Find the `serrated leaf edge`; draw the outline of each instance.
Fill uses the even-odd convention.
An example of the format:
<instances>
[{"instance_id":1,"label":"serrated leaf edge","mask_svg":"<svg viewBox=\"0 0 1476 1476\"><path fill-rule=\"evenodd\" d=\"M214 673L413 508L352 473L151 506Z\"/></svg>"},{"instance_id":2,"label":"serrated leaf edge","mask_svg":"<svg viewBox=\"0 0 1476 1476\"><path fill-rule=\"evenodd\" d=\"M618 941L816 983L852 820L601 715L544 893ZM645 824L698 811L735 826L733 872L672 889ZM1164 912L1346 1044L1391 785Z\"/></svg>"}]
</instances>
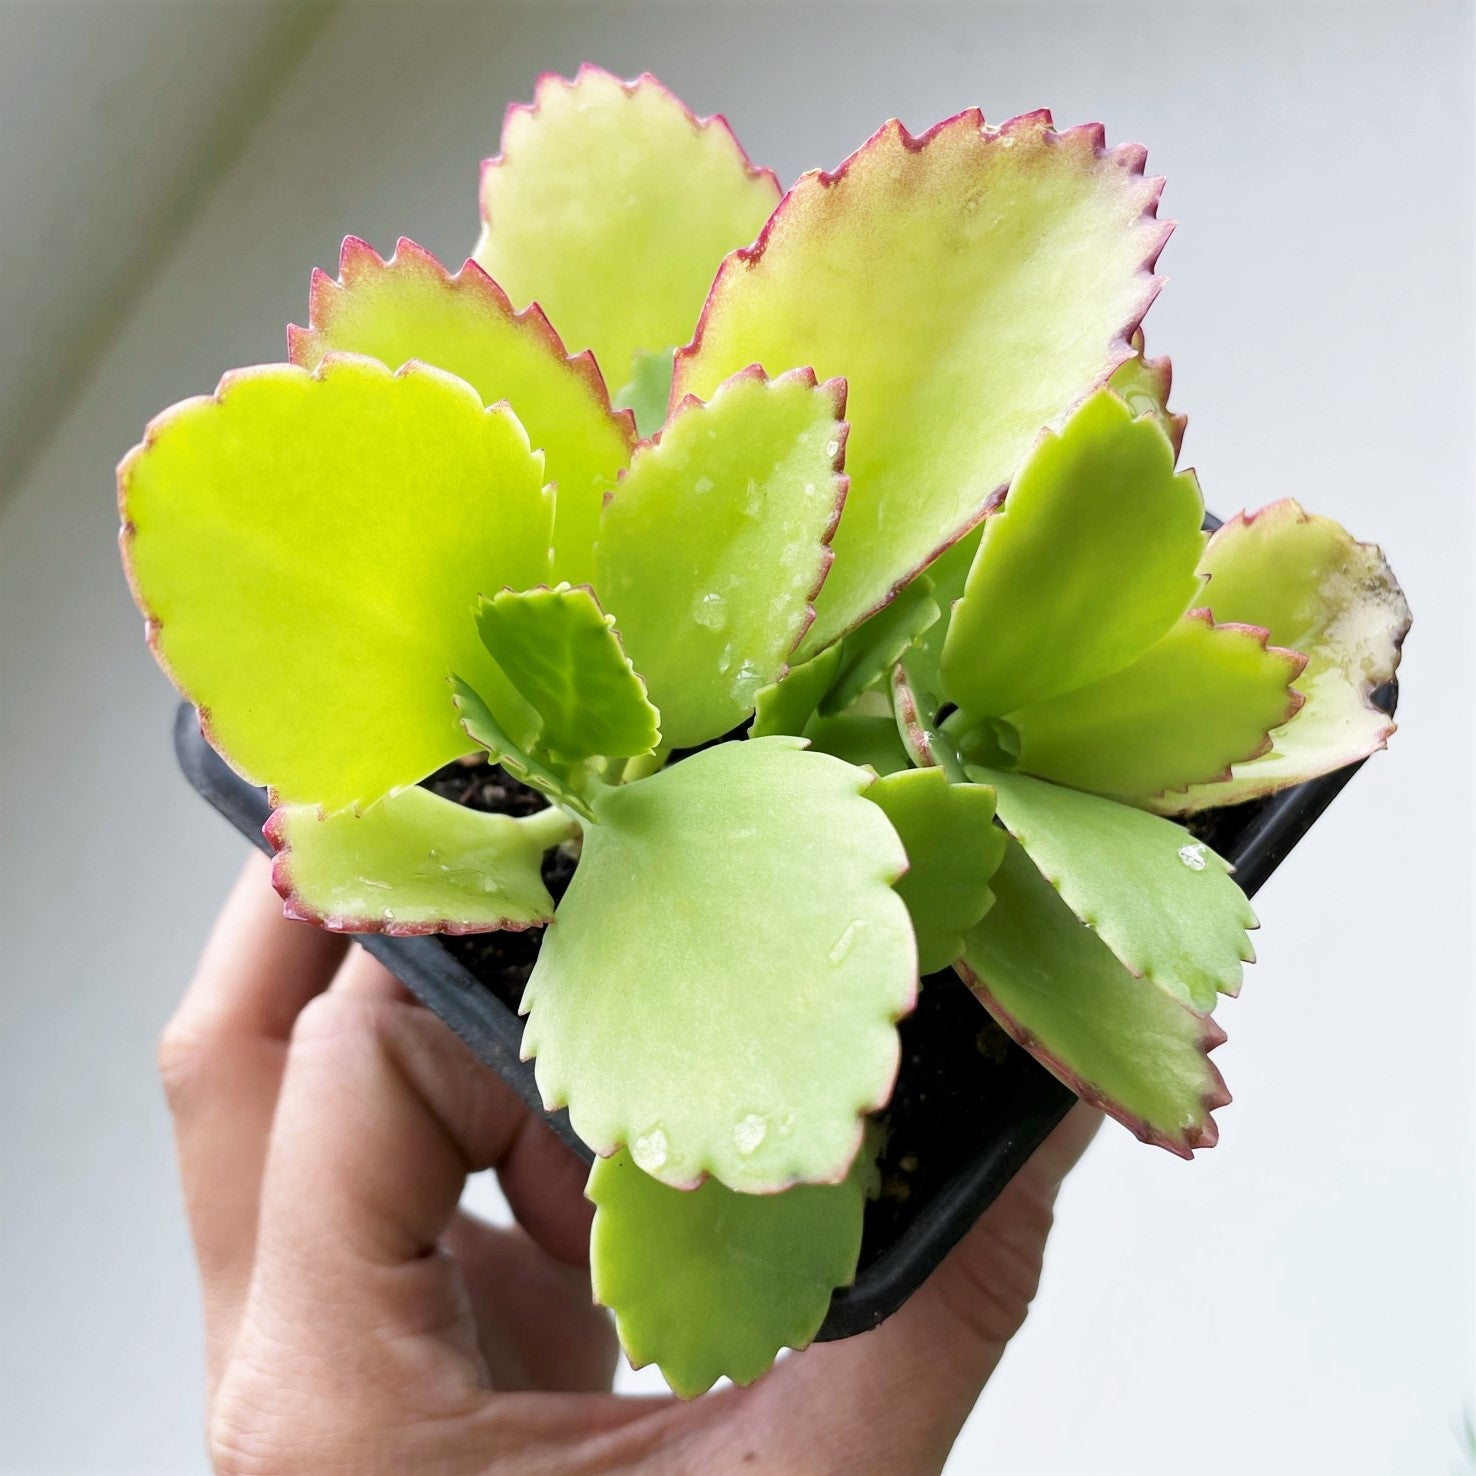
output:
<instances>
[{"instance_id":1,"label":"serrated leaf edge","mask_svg":"<svg viewBox=\"0 0 1476 1476\"><path fill-rule=\"evenodd\" d=\"M1199 1098L1204 1122L1183 1126L1177 1135L1167 1133L1143 1119L1117 1106L1106 1094L1083 1078L1052 1053L1040 1038L1020 1024L999 1002L981 976L962 959L953 966L961 978L1010 1038L1077 1096L1128 1128L1142 1142L1168 1150L1181 1158L1192 1159L1195 1150L1211 1148L1218 1142L1219 1128L1211 1113L1233 1101L1222 1076L1210 1056L1228 1037L1213 1017L1199 1014L1177 999L1171 1001L1201 1024L1197 1048L1206 1066L1207 1086Z\"/></svg>"},{"instance_id":2,"label":"serrated leaf edge","mask_svg":"<svg viewBox=\"0 0 1476 1476\"><path fill-rule=\"evenodd\" d=\"M813 369L801 366L771 377L760 364L752 364L721 381L707 402L692 394L684 394L670 407L664 425L634 448L629 466L618 473L616 486L604 493L604 505L619 497L620 487L637 465L638 458L658 451L665 432L681 417L713 405L727 389L744 382L758 382L772 390L796 384L830 398L833 407L835 452L829 457L834 498L833 512L821 535L821 557L816 582L806 596L797 629L784 654L784 663L773 682L781 682L791 669L787 659L795 653L816 619L815 603L834 563L832 541L841 522L851 483L844 469L850 423L844 419L848 386L843 376L819 381Z\"/></svg>"},{"instance_id":3,"label":"serrated leaf edge","mask_svg":"<svg viewBox=\"0 0 1476 1476\"><path fill-rule=\"evenodd\" d=\"M915 136L896 118L889 119L833 170L808 170L786 191L752 245L731 251L718 268L690 343L676 351L670 405L674 407L684 395L681 387L684 365L698 355L727 275L759 265L774 231L794 205L802 188L814 182L826 190L845 178L863 157L895 138L908 153L918 153L952 130L975 128L987 142L1010 148L1016 134L1043 128L1046 141L1101 162L1107 161L1132 176L1144 177L1147 147L1133 142L1106 148L1104 124L1093 122L1058 131L1049 109L1039 109L1013 117L998 125L988 125L980 108L973 106L939 122ZM1110 379L1112 374L1136 353L1132 341L1167 278L1156 275L1157 260L1178 222L1160 221L1157 212L1166 179L1157 176L1149 178L1150 194L1138 218L1154 220L1161 227L1140 262L1136 275L1146 280L1141 298L1120 328L1108 341L1103 372L1074 403L1061 407L1060 420ZM1011 483L1005 482L987 496L974 519L939 543L918 565L898 577L881 598L836 635L838 639L886 607L908 584L974 529L1003 498Z\"/></svg>"},{"instance_id":4,"label":"serrated leaf edge","mask_svg":"<svg viewBox=\"0 0 1476 1476\"><path fill-rule=\"evenodd\" d=\"M612 408L609 387L591 349L569 355L561 337L537 302L515 312L503 288L474 260L469 258L454 274L432 253L408 237L398 237L394 252L386 259L363 239L350 235L342 241L337 280L320 268L313 268L310 285L308 326L287 325L289 361L300 365L320 336L328 331L340 299L366 277L391 273L397 268L427 272L478 309L491 312L515 324L527 327L555 360L563 363L583 381L599 405L631 449L638 441L633 410Z\"/></svg>"}]
</instances>

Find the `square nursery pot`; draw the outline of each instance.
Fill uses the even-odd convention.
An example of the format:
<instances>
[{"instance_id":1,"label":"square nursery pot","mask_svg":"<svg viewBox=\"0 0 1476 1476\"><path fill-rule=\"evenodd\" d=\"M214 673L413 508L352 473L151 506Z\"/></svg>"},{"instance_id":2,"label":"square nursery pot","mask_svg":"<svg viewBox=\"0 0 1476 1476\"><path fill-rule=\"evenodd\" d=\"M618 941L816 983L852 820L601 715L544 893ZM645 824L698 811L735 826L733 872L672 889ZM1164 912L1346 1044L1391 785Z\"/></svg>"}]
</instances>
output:
<instances>
[{"instance_id":1,"label":"square nursery pot","mask_svg":"<svg viewBox=\"0 0 1476 1476\"><path fill-rule=\"evenodd\" d=\"M881 1194L867 1205L860 1261L855 1285L836 1292L818 1338L839 1339L873 1328L903 1305L1076 1101L1072 1093L1001 1031L958 978L950 971L926 977L915 1012L900 1022L902 1060L894 1094L883 1116L888 1136L880 1162ZM454 937L362 935L358 939L514 1089L585 1162L593 1156L572 1132L565 1111L545 1112L535 1085L533 1064L519 1059L523 1022L516 1009L542 935L533 930ZM1190 829L1233 864L1242 889L1253 895L1356 771L1356 764L1260 801L1194 816ZM180 705L173 734L180 767L196 790L256 845L270 851L261 829L270 811L266 794L235 775L203 739L193 707ZM524 812L544 803L493 768L451 765L425 782L441 794L479 808ZM557 898L571 871L552 853L544 877ZM1375 695L1379 705L1392 714L1397 690L1392 682Z\"/></svg>"}]
</instances>

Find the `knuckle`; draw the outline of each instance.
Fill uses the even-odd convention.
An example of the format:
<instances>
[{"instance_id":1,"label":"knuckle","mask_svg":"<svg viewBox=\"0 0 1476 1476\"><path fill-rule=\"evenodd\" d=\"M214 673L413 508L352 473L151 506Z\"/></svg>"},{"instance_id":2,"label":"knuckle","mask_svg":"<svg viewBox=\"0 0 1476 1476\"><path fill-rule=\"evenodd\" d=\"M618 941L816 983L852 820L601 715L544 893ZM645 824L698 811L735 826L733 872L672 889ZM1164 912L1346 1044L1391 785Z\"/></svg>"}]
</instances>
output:
<instances>
[{"instance_id":1,"label":"knuckle","mask_svg":"<svg viewBox=\"0 0 1476 1476\"><path fill-rule=\"evenodd\" d=\"M196 1095L200 1081L207 1074L210 1051L209 1042L176 1015L161 1033L156 1050L157 1071L171 1109L177 1113L185 1109Z\"/></svg>"},{"instance_id":2,"label":"knuckle","mask_svg":"<svg viewBox=\"0 0 1476 1476\"><path fill-rule=\"evenodd\" d=\"M330 990L313 998L302 1010L294 1022L291 1039L293 1047L322 1045L350 1037L378 1038L385 1030L385 1010L381 1002L354 994Z\"/></svg>"}]
</instances>

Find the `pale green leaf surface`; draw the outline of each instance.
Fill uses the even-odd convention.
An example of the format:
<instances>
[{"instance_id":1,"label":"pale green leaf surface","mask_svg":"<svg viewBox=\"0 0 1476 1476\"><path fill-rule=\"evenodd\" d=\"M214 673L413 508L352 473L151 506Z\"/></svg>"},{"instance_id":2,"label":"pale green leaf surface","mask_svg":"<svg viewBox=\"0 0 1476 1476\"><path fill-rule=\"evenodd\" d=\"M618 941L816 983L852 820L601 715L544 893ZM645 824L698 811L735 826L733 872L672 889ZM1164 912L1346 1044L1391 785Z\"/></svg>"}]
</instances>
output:
<instances>
[{"instance_id":1,"label":"pale green leaf surface","mask_svg":"<svg viewBox=\"0 0 1476 1476\"><path fill-rule=\"evenodd\" d=\"M655 1363L680 1396L695 1397L724 1376L743 1386L763 1374L782 1347L803 1348L813 1340L827 1312L833 1290L853 1282L860 1248L869 1157L862 1153L840 1184L802 1184L777 1194L739 1194L710 1178L690 1192L673 1188L642 1172L626 1149L595 1161L586 1193L596 1206L591 1235L591 1274L595 1299L614 1311L619 1339L634 1367Z\"/></svg>"},{"instance_id":2,"label":"pale green leaf surface","mask_svg":"<svg viewBox=\"0 0 1476 1476\"><path fill-rule=\"evenodd\" d=\"M774 736L707 748L646 779L601 794L584 838L580 864L544 941L525 995L525 1054L536 1056L538 1085L549 1107L567 1103L573 1128L598 1153L628 1143L638 1165L667 1184L691 1187L709 1173L735 1190L755 1192L844 1177L861 1141L861 1116L888 1099L900 1052L894 1021L912 1006L917 981L915 946L905 904L889 884L906 866L905 852L882 811L863 797L870 775L788 737Z\"/></svg>"},{"instance_id":3,"label":"pale green leaf surface","mask_svg":"<svg viewBox=\"0 0 1476 1476\"><path fill-rule=\"evenodd\" d=\"M638 435L649 439L659 431L667 416L673 372L673 349L636 354L631 379L612 397L615 408L628 408L634 414Z\"/></svg>"},{"instance_id":4,"label":"pale green leaf surface","mask_svg":"<svg viewBox=\"0 0 1476 1476\"><path fill-rule=\"evenodd\" d=\"M1249 903L1230 875L1230 865L1178 825L1126 805L1016 773L971 768L971 776L997 790L999 818L1077 917L1096 933L1124 966L1204 1014L1214 1009L1219 993L1235 995L1240 987L1243 963L1255 957L1246 930L1257 925Z\"/></svg>"},{"instance_id":5,"label":"pale green leaf surface","mask_svg":"<svg viewBox=\"0 0 1476 1476\"><path fill-rule=\"evenodd\" d=\"M1307 700L1290 723L1272 730L1270 752L1235 765L1230 778L1165 797L1154 805L1174 814L1247 801L1356 762L1385 745L1396 724L1370 700L1373 692L1394 676L1411 615L1403 593L1377 546L1357 542L1333 520L1308 514L1290 499L1229 519L1210 541L1200 568L1210 579L1205 597L1220 620L1243 621L1268 628L1272 640L1307 654L1309 660L1296 685Z\"/></svg>"},{"instance_id":6,"label":"pale green leaf surface","mask_svg":"<svg viewBox=\"0 0 1476 1476\"><path fill-rule=\"evenodd\" d=\"M831 687L841 660L842 648L839 643L828 648L810 660L793 667L776 683L760 689L755 698L755 715L749 735L757 737L775 734L801 734Z\"/></svg>"},{"instance_id":7,"label":"pale green leaf surface","mask_svg":"<svg viewBox=\"0 0 1476 1476\"><path fill-rule=\"evenodd\" d=\"M612 618L603 612L590 588L561 586L523 591L505 590L481 602L475 618L485 646L516 690L540 717L538 744L560 758L631 757L652 752L660 738L659 714L646 697L644 685L622 649Z\"/></svg>"},{"instance_id":8,"label":"pale green leaf surface","mask_svg":"<svg viewBox=\"0 0 1476 1476\"><path fill-rule=\"evenodd\" d=\"M990 128L973 109L914 140L893 120L833 174L806 173L788 193L753 249L729 256L716 280L693 345L678 352L674 393L706 396L728 375L755 361L775 373L801 364L848 380L852 488L835 544L836 562L801 654L817 651L865 617L980 519L990 498L1012 480L1041 430L1107 377L1129 353L1125 339L1157 291L1150 269L1168 231L1153 215L1161 182L1143 178L1141 148L1102 149L1099 128L1052 133L1048 114L1036 113Z\"/></svg>"},{"instance_id":9,"label":"pale green leaf surface","mask_svg":"<svg viewBox=\"0 0 1476 1476\"><path fill-rule=\"evenodd\" d=\"M555 907L540 874L545 850L576 832L575 822L553 809L522 819L474 811L415 785L378 801L358 815L346 810L322 818L314 805L276 809L264 829L277 852L272 881L287 903L287 914L338 931L411 935L431 932L466 933L525 928L551 921Z\"/></svg>"},{"instance_id":10,"label":"pale green leaf surface","mask_svg":"<svg viewBox=\"0 0 1476 1476\"><path fill-rule=\"evenodd\" d=\"M844 711L865 691L883 679L897 663L939 619L942 611L933 596L932 581L926 576L918 576L889 605L847 635L841 645L843 656L833 685L822 701L819 709L826 717Z\"/></svg>"},{"instance_id":11,"label":"pale green leaf surface","mask_svg":"<svg viewBox=\"0 0 1476 1476\"><path fill-rule=\"evenodd\" d=\"M484 165L481 192L483 231L474 256L518 306L539 301L570 349L592 348L609 384L627 384L637 353L663 350L689 341L717 266L728 252L753 240L780 197L774 174L753 167L722 118L699 119L649 75L628 84L595 67L584 66L573 81L549 75L539 79L533 106L508 109L499 157Z\"/></svg>"},{"instance_id":12,"label":"pale green leaf surface","mask_svg":"<svg viewBox=\"0 0 1476 1476\"><path fill-rule=\"evenodd\" d=\"M677 409L657 442L644 444L602 512L595 584L605 608L614 614L626 650L662 714L664 736L675 747L690 747L727 732L752 712L758 690L778 679L811 618L811 603L829 565L828 545L845 491L841 472L843 388L800 372L769 380L756 373L740 375L720 388L709 404L689 403Z\"/></svg>"},{"instance_id":13,"label":"pale green leaf surface","mask_svg":"<svg viewBox=\"0 0 1476 1476\"><path fill-rule=\"evenodd\" d=\"M532 446L545 452L545 480L556 484L553 576L577 582L591 578L593 544L602 497L628 463L634 439L629 417L613 413L601 375L588 356L568 358L556 334L536 309L515 315L501 289L473 262L451 276L433 255L404 238L387 263L365 243L351 236L343 244L338 282L319 272L314 275L308 328L288 328L292 361L312 370L329 352L350 351L375 357L394 369L411 360L422 360L468 381L488 405L507 400L527 431Z\"/></svg>"},{"instance_id":14,"label":"pale green leaf surface","mask_svg":"<svg viewBox=\"0 0 1476 1476\"><path fill-rule=\"evenodd\" d=\"M879 775L886 775L909 767L910 758L901 741L895 722L886 715L851 712L832 717L814 716L804 725L803 736L819 751L831 754L855 765L869 767Z\"/></svg>"},{"instance_id":15,"label":"pale green leaf surface","mask_svg":"<svg viewBox=\"0 0 1476 1476\"><path fill-rule=\"evenodd\" d=\"M963 934L983 917L994 900L988 884L1003 855L1006 835L994 825L995 794L988 782L952 784L940 768L907 769L878 779L866 794L887 813L907 852L910 868L895 885L908 907L917 939L920 971L925 975L951 966L963 952Z\"/></svg>"},{"instance_id":16,"label":"pale green leaf surface","mask_svg":"<svg viewBox=\"0 0 1476 1476\"><path fill-rule=\"evenodd\" d=\"M1302 656L1267 644L1264 631L1249 626L1213 624L1207 611L1192 611L1134 664L1096 683L1009 714L1020 740L1019 769L1075 787L1138 801L1226 774L1230 766L1266 750L1269 733L1296 711L1301 699L1291 687L1302 668Z\"/></svg>"},{"instance_id":17,"label":"pale green leaf surface","mask_svg":"<svg viewBox=\"0 0 1476 1476\"><path fill-rule=\"evenodd\" d=\"M1016 709L1087 685L1130 665L1167 632L1189 607L1202 583L1194 568L1204 547L1202 498L1192 473L1175 473L1172 446L1153 417L1136 418L1123 400L1105 388L1080 405L1060 431L1043 436L999 508L988 516L961 601L956 605L942 650L941 677L946 696L976 716L1005 716Z\"/></svg>"},{"instance_id":18,"label":"pale green leaf surface","mask_svg":"<svg viewBox=\"0 0 1476 1476\"><path fill-rule=\"evenodd\" d=\"M584 792L587 770L585 765L560 761L546 752L535 752L533 743L509 732L493 713L478 692L458 676L451 677L452 702L464 734L513 776L550 800L587 820L592 820L594 813Z\"/></svg>"},{"instance_id":19,"label":"pale green leaf surface","mask_svg":"<svg viewBox=\"0 0 1476 1476\"><path fill-rule=\"evenodd\" d=\"M125 561L158 658L185 696L201 708L211 740L247 779L274 787L281 803L314 803L329 811L370 802L469 751L444 683L457 670L498 705L508 686L478 639L472 609L484 591L535 584L547 578L552 507L540 464L516 418L504 408L486 409L470 386L438 371L414 365L396 375L372 359L326 359L314 375L285 365L226 376L215 397L187 401L152 422L145 441L118 468Z\"/></svg>"},{"instance_id":20,"label":"pale green leaf surface","mask_svg":"<svg viewBox=\"0 0 1476 1476\"><path fill-rule=\"evenodd\" d=\"M1129 1127L1139 1137L1188 1158L1194 1148L1212 1146L1219 1136L1211 1111L1230 1100L1222 1079L1207 1054L1225 1038L1217 1026L1151 983L1128 972L1098 936L1083 925L1015 841L1010 841L991 883L997 902L968 935L959 971L1004 1029L1071 1089Z\"/></svg>"}]
</instances>

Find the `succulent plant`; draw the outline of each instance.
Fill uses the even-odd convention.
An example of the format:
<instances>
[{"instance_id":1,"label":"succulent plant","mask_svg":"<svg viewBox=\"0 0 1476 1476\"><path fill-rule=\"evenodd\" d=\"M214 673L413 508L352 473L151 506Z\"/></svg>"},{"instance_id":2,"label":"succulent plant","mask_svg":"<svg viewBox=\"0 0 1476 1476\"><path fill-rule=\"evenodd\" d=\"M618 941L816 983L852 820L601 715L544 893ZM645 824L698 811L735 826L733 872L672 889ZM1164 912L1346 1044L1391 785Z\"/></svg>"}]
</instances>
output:
<instances>
[{"instance_id":1,"label":"succulent plant","mask_svg":"<svg viewBox=\"0 0 1476 1476\"><path fill-rule=\"evenodd\" d=\"M1409 614L1380 553L1287 500L1206 533L1194 474L1175 469L1184 420L1167 409L1168 363L1145 358L1139 325L1161 282L1152 270L1168 233L1140 146L1106 147L1099 125L1058 132L1043 111L991 127L972 109L916 138L891 121L835 171L806 173L787 192L748 160L721 119L699 120L658 83L585 68L508 112L502 151L482 175L483 237L456 274L406 239L388 260L349 237L335 279L314 273L308 326L289 328L289 363L239 371L156 419L119 469L125 564L156 655L235 770L272 791L276 881L290 915L340 931L402 934L548 928L523 1000L540 1091L594 1151L592 1274L634 1360L658 1362L679 1393L758 1376L782 1346L804 1346L856 1266L875 1132L899 1065L897 1027L924 974L954 967L998 1021L1055 1074L1143 1137L1184 1154L1216 1140L1215 1000L1238 989L1254 919L1226 864L1177 819L1269 793L1366 757L1393 729L1370 695L1393 675ZM469 811L420 786L429 773L481 753L549 800L524 819ZM573 881L556 909L540 870L550 848L578 851Z\"/></svg>"}]
</instances>

